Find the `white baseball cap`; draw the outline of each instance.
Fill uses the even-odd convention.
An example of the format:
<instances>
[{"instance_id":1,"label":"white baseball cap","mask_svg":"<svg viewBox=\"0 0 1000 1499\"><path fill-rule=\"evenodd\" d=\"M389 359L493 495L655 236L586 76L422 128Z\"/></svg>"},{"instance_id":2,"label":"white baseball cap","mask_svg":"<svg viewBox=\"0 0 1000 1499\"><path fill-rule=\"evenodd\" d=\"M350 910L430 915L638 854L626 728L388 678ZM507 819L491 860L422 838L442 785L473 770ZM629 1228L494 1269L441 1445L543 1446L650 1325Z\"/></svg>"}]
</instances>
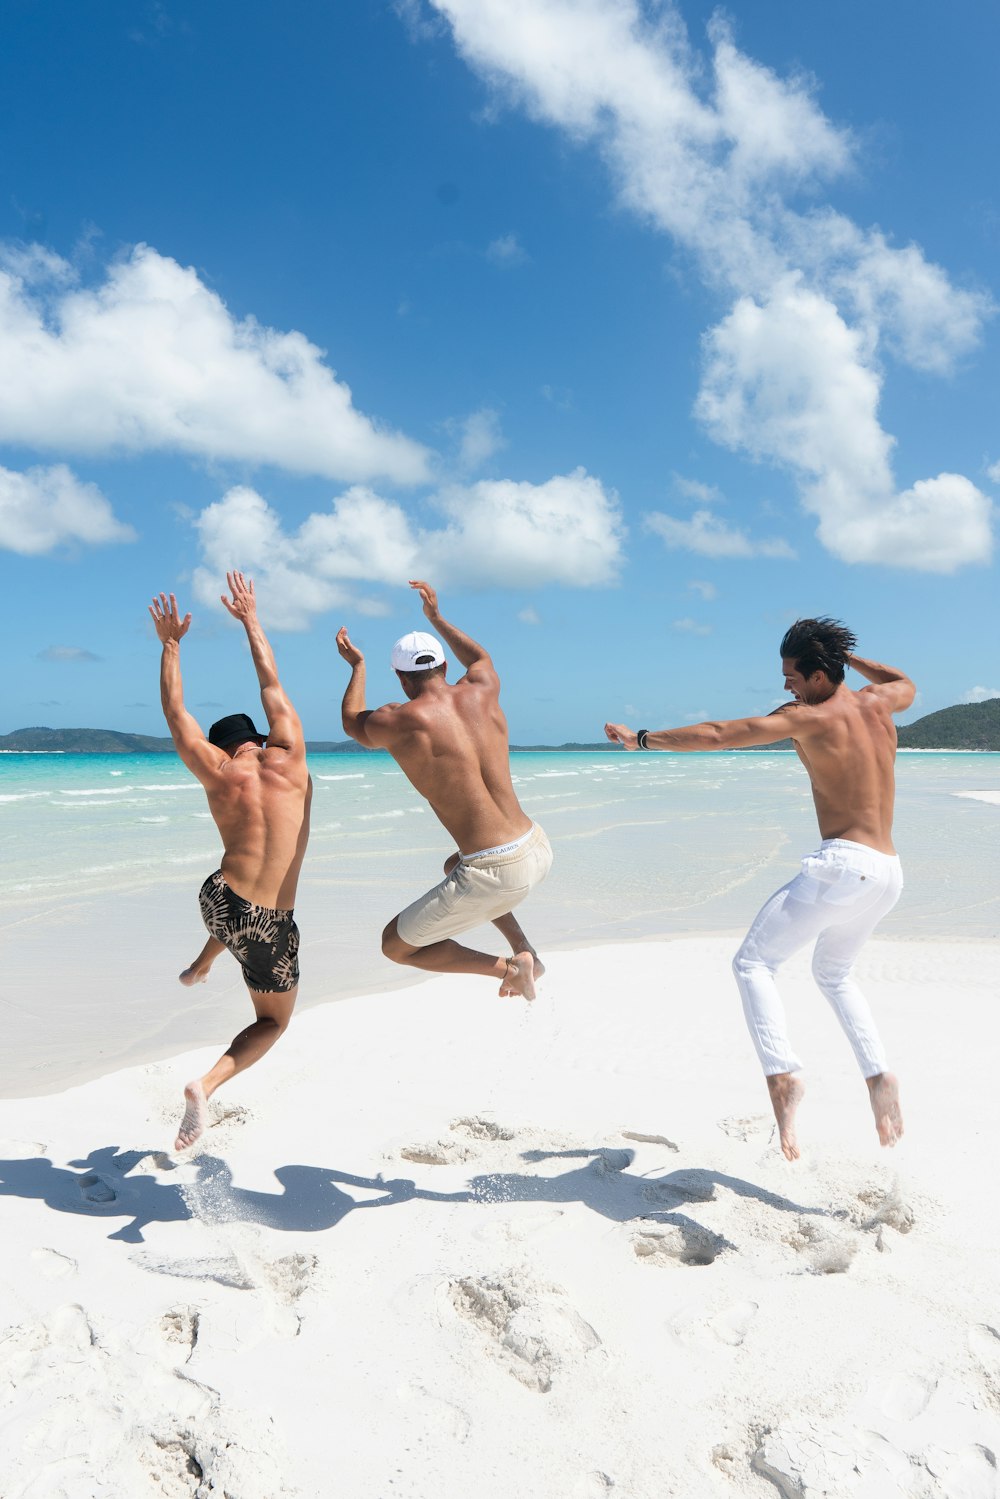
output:
<instances>
[{"instance_id":1,"label":"white baseball cap","mask_svg":"<svg viewBox=\"0 0 1000 1499\"><path fill-rule=\"evenodd\" d=\"M446 658L443 646L434 636L424 632L415 631L402 636L393 646L391 656L391 665L395 671L408 672L430 670L443 664Z\"/></svg>"}]
</instances>

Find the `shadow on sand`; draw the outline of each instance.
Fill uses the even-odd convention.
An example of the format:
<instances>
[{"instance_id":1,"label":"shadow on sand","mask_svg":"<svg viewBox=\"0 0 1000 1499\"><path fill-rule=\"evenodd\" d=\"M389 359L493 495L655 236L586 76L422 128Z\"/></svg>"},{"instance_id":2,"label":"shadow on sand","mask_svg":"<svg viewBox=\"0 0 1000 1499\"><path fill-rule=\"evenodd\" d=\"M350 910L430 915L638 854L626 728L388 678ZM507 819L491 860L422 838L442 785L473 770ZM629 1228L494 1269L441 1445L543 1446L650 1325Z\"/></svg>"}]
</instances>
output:
<instances>
[{"instance_id":1,"label":"shadow on sand","mask_svg":"<svg viewBox=\"0 0 1000 1499\"><path fill-rule=\"evenodd\" d=\"M610 1221L648 1220L679 1223L681 1207L713 1200L719 1187L780 1212L833 1218L830 1210L802 1205L747 1181L708 1169L677 1170L658 1177L637 1176L627 1171L635 1156L632 1151L605 1147L554 1152L526 1151L521 1158L529 1165L563 1159L582 1162L556 1175L497 1171L472 1177L465 1191L440 1193L418 1187L413 1180L362 1176L325 1167L291 1164L274 1169L280 1191L259 1191L235 1186L228 1163L207 1153L196 1158L197 1177L182 1184L158 1179L178 1166L172 1158L159 1152L127 1150L108 1144L61 1169L44 1157L0 1161L0 1196L42 1200L52 1210L108 1219L128 1220L107 1237L131 1244L143 1242L143 1230L151 1224L197 1219L206 1223L246 1222L280 1231L318 1232L334 1228L352 1211L400 1205L417 1200L487 1206L518 1202L565 1204L578 1202Z\"/></svg>"}]
</instances>

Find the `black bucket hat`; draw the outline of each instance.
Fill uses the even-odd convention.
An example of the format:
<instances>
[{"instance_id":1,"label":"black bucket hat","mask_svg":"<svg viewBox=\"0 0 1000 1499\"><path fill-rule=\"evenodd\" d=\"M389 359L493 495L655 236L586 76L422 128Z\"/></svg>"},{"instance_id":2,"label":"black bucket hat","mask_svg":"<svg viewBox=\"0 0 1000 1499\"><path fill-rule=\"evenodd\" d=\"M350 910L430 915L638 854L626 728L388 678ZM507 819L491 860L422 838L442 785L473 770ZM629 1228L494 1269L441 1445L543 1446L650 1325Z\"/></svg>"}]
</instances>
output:
<instances>
[{"instance_id":1,"label":"black bucket hat","mask_svg":"<svg viewBox=\"0 0 1000 1499\"><path fill-rule=\"evenodd\" d=\"M208 737L209 742L220 749L224 749L235 743L252 739L263 740L267 737L260 734L249 716L243 713L235 713L227 716L211 725Z\"/></svg>"}]
</instances>

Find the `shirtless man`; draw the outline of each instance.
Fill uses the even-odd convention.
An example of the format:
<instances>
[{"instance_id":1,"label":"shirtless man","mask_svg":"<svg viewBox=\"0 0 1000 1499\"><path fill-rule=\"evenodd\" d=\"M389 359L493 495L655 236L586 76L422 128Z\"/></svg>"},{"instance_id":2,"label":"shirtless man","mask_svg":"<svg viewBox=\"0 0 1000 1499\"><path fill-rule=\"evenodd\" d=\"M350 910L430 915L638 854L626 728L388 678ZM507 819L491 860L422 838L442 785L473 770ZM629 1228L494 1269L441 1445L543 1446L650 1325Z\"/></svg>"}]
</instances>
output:
<instances>
[{"instance_id":1,"label":"shirtless man","mask_svg":"<svg viewBox=\"0 0 1000 1499\"><path fill-rule=\"evenodd\" d=\"M606 724L606 735L629 750L704 751L767 745L790 737L810 777L822 841L820 849L802 861L801 873L764 903L733 963L748 1026L764 1070L785 1158L799 1158L794 1117L804 1092L797 1059L788 1041L784 1012L774 980L778 965L814 939L813 976L838 1016L865 1077L880 1143L892 1147L903 1132L896 1077L887 1071L884 1051L866 998L852 978L852 965L877 923L895 906L902 888L902 873L892 840L896 738L892 715L908 708L914 699L914 685L903 672L854 655L855 636L838 621L825 618L798 620L786 633L780 646L785 687L794 699L769 715L660 731L633 731L622 725ZM855 693L843 682L849 665L872 684Z\"/></svg>"},{"instance_id":2,"label":"shirtless man","mask_svg":"<svg viewBox=\"0 0 1000 1499\"><path fill-rule=\"evenodd\" d=\"M163 709L178 755L203 785L225 849L220 869L203 883L199 903L210 937L194 962L180 974L180 982L189 986L205 980L215 959L227 948L240 963L257 1019L237 1036L208 1073L185 1086L185 1109L175 1144L176 1151L192 1146L206 1127L206 1101L220 1085L258 1060L288 1027L297 993L299 932L292 916L296 887L308 837L311 791L301 724L280 683L271 648L257 617L253 583L238 571L226 574L232 602L223 594L221 601L231 615L244 624L270 732L261 736L247 714L232 714L212 725L207 738L183 704L179 644L190 626L191 614L180 619L174 594L154 598L150 611L162 647L160 682Z\"/></svg>"},{"instance_id":3,"label":"shirtless man","mask_svg":"<svg viewBox=\"0 0 1000 1499\"><path fill-rule=\"evenodd\" d=\"M410 581L422 600L425 615L467 672L456 684L447 683L445 650L435 637L419 631L402 637L392 649L392 662L407 700L368 711L365 706L365 661L342 627L337 636L338 651L353 670L343 701L344 731L364 747L387 749L454 839L458 850L444 864L445 879L392 920L382 934L382 952L394 962L436 972L471 973L499 979L501 996L516 994L531 1000L544 967L511 911L548 872L553 857L546 835L521 809L511 783L506 719L499 705L499 679L486 650L440 616L435 590L427 582ZM510 958L495 957L457 944L453 937L490 920L512 948Z\"/></svg>"}]
</instances>

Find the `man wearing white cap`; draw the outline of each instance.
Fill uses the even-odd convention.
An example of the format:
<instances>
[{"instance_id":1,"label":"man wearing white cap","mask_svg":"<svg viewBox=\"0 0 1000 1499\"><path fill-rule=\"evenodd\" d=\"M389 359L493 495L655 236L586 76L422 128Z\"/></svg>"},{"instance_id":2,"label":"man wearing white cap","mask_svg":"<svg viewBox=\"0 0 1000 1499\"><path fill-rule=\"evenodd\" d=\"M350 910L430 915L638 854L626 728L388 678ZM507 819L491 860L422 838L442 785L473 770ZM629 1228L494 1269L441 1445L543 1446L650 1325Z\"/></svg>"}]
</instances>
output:
<instances>
[{"instance_id":1,"label":"man wearing white cap","mask_svg":"<svg viewBox=\"0 0 1000 1499\"><path fill-rule=\"evenodd\" d=\"M365 709L365 660L342 627L337 636L338 651L353 670L342 707L344 732L366 748L387 748L455 841L458 850L444 863L445 879L393 919L383 932L382 950L392 961L430 971L480 974L500 980L500 994L535 998L535 983L545 970L511 910L547 875L553 856L544 832L521 809L511 783L506 719L499 705L499 679L487 651L440 616L435 590L426 582L410 580L423 600L424 613L466 671L456 684L447 682L445 648L435 636L415 631L397 641L390 657L408 701ZM460 945L454 937L489 920L511 945L511 958L496 957Z\"/></svg>"}]
</instances>

